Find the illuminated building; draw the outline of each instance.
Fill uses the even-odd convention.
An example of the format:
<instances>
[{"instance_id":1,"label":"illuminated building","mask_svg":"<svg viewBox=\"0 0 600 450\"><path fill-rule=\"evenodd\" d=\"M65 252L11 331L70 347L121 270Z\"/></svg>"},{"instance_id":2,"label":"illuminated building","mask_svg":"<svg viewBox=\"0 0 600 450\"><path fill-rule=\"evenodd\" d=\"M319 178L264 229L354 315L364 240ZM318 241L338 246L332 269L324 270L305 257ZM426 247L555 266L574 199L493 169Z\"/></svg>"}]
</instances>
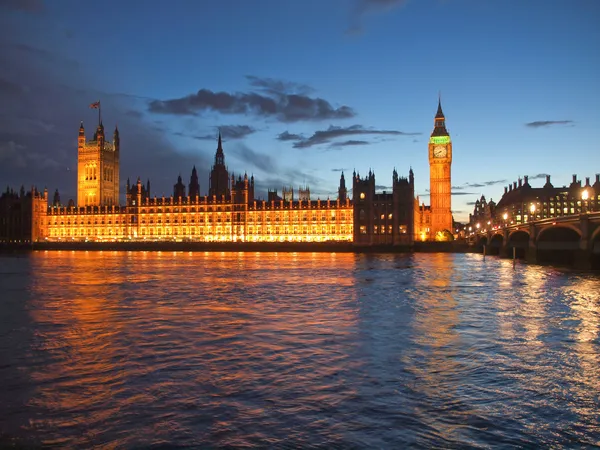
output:
<instances>
[{"instance_id":1,"label":"illuminated building","mask_svg":"<svg viewBox=\"0 0 600 450\"><path fill-rule=\"evenodd\" d=\"M448 240L452 238L453 222L451 208L451 174L452 152L452 143L445 124L445 118L442 109L440 99L434 122L434 129L431 135L429 142L430 186L430 228L427 234L427 240Z\"/></svg>"},{"instance_id":2,"label":"illuminated building","mask_svg":"<svg viewBox=\"0 0 600 450\"><path fill-rule=\"evenodd\" d=\"M352 241L353 231L352 203L346 196L345 187L339 191L343 198L335 200L311 200L308 188L300 189L298 200L293 200L293 190L289 190L286 199L256 200L254 196L254 177L229 175L225 163L220 134L210 177L209 188L210 195L201 196L196 167L192 169L188 193L180 175L174 187L173 196L156 198L150 196L150 181L144 186L139 178L134 186L127 181L125 207L112 204L89 204L90 195L77 195L84 203L75 207L51 206L41 219L40 238L50 241L121 241L125 240L223 242L305 242ZM88 189L89 184L80 184L79 188ZM118 134L115 148L118 152ZM88 168L93 166L92 162L87 162Z\"/></svg>"},{"instance_id":3,"label":"illuminated building","mask_svg":"<svg viewBox=\"0 0 600 450\"><path fill-rule=\"evenodd\" d=\"M600 175L597 173L595 183L591 186L589 177L586 178L586 184L582 186L581 180L577 180L577 175L574 175L570 186L554 187L551 182L550 175L546 175L546 182L542 188L533 188L529 183L528 175L504 188L504 194L497 204L492 201L486 202L484 197L477 201L469 222L474 229L479 222L481 227L484 223L497 226L526 223L531 221L563 216L581 214L600 210Z\"/></svg>"},{"instance_id":4,"label":"illuminated building","mask_svg":"<svg viewBox=\"0 0 600 450\"><path fill-rule=\"evenodd\" d=\"M77 196L77 206L110 206L119 204L119 157L120 149L119 130L115 127L112 143L105 139L104 126L100 121L92 140L86 142L85 130L82 122L79 129L78 144Z\"/></svg>"},{"instance_id":5,"label":"illuminated building","mask_svg":"<svg viewBox=\"0 0 600 450\"><path fill-rule=\"evenodd\" d=\"M173 196L152 198L149 179L144 186L139 177L133 185L127 179L124 205L119 204L119 168L120 146L119 131L115 128L112 143L105 139L104 128L100 120L92 140L86 141L83 122L79 130L78 147L77 204L61 205L57 192L50 207L46 191L43 195L34 191L31 213L31 232L18 234L26 240L58 242L85 241L280 242L353 242L357 247L378 246L410 246L416 240L444 239L452 230L452 217L450 207L450 167L452 156L452 146L439 102L434 129L429 144L431 206L420 205L414 194L414 175L411 168L408 178L400 177L394 168L392 175L392 192L376 192L374 172L363 179L354 172L352 181L353 199L349 199L344 173L341 174L337 200L312 200L309 186L300 187L295 197L293 188L284 186L281 197L274 191L269 190L267 200L256 200L254 176L230 174L227 168L220 133L207 187L208 195L202 196L197 170L193 167L187 189L181 174L173 187ZM12 231L0 237L9 241Z\"/></svg>"}]
</instances>

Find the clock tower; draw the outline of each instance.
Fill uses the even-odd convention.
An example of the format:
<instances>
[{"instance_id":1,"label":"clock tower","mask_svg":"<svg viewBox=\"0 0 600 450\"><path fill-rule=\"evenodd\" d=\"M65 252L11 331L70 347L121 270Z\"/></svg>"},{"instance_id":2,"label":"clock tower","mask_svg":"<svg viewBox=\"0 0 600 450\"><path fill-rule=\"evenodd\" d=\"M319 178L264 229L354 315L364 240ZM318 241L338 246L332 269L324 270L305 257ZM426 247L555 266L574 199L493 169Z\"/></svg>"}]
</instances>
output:
<instances>
[{"instance_id":1,"label":"clock tower","mask_svg":"<svg viewBox=\"0 0 600 450\"><path fill-rule=\"evenodd\" d=\"M437 112L434 121L434 129L431 135L429 142L430 186L430 201L431 227L429 235L431 240L444 240L448 238L446 231L451 234L453 227L453 223L451 209L451 177L452 145L449 134L445 125L445 119L441 105L441 100L439 100Z\"/></svg>"}]
</instances>

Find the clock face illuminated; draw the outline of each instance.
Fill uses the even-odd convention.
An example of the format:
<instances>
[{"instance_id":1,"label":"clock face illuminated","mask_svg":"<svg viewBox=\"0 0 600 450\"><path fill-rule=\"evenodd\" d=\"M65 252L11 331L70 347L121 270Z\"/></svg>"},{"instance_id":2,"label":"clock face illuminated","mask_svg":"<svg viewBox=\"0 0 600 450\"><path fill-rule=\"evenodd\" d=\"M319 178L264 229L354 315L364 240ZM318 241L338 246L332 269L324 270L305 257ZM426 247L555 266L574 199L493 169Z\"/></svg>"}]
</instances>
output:
<instances>
[{"instance_id":1,"label":"clock face illuminated","mask_svg":"<svg viewBox=\"0 0 600 450\"><path fill-rule=\"evenodd\" d=\"M437 145L439 146L434 147L433 154L434 157L439 158L443 158L447 156L447 150L446 146L441 145Z\"/></svg>"}]
</instances>

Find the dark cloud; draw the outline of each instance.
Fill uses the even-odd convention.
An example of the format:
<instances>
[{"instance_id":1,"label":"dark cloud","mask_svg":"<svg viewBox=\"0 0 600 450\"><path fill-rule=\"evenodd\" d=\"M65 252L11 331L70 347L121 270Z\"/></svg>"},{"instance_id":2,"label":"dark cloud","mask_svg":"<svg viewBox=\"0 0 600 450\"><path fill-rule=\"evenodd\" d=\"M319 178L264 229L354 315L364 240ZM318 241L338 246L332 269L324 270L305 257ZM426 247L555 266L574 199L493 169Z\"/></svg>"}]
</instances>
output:
<instances>
[{"instance_id":1,"label":"dark cloud","mask_svg":"<svg viewBox=\"0 0 600 450\"><path fill-rule=\"evenodd\" d=\"M542 173L540 173L532 176L530 176L528 178L529 180L544 179L550 174Z\"/></svg>"},{"instance_id":2,"label":"dark cloud","mask_svg":"<svg viewBox=\"0 0 600 450\"><path fill-rule=\"evenodd\" d=\"M190 138L200 140L217 141L219 130L221 133L222 139L226 141L231 140L243 139L245 137L256 132L256 129L246 125L223 125L225 126L214 127L215 131L214 134L194 135L182 132L174 132L173 135L177 136Z\"/></svg>"},{"instance_id":3,"label":"dark cloud","mask_svg":"<svg viewBox=\"0 0 600 450\"><path fill-rule=\"evenodd\" d=\"M391 186L379 185L375 185L376 192L377 191L392 191L393 189L393 187Z\"/></svg>"},{"instance_id":4,"label":"dark cloud","mask_svg":"<svg viewBox=\"0 0 600 450\"><path fill-rule=\"evenodd\" d=\"M474 201L471 202L467 202L466 205L473 206L477 203Z\"/></svg>"},{"instance_id":5,"label":"dark cloud","mask_svg":"<svg viewBox=\"0 0 600 450\"><path fill-rule=\"evenodd\" d=\"M370 143L368 141L360 140L345 140L347 141L335 142L330 145L331 148L343 147L350 146L352 146L366 145Z\"/></svg>"},{"instance_id":6,"label":"dark cloud","mask_svg":"<svg viewBox=\"0 0 600 450\"><path fill-rule=\"evenodd\" d=\"M471 192L460 192L452 191L451 195L457 196L468 195L478 195L477 193Z\"/></svg>"},{"instance_id":7,"label":"dark cloud","mask_svg":"<svg viewBox=\"0 0 600 450\"><path fill-rule=\"evenodd\" d=\"M349 169L347 168L334 168L330 170L333 172L340 172L349 171Z\"/></svg>"},{"instance_id":8,"label":"dark cloud","mask_svg":"<svg viewBox=\"0 0 600 450\"><path fill-rule=\"evenodd\" d=\"M329 143L334 139L347 136L364 135L388 135L407 136L418 135L422 133L410 133L393 130L380 130L368 128L365 128L361 125L352 125L354 126L344 127L331 126L326 130L321 130L314 132L314 134L308 138L297 140L292 147L297 148L308 148L317 145Z\"/></svg>"},{"instance_id":9,"label":"dark cloud","mask_svg":"<svg viewBox=\"0 0 600 450\"><path fill-rule=\"evenodd\" d=\"M259 153L250 148L246 144L239 143L232 147L231 154L238 160L244 164L244 171L247 171L248 165L251 168L255 168L266 173L273 173L279 170L276 160L270 155Z\"/></svg>"},{"instance_id":10,"label":"dark cloud","mask_svg":"<svg viewBox=\"0 0 600 450\"><path fill-rule=\"evenodd\" d=\"M545 127L549 126L558 125L564 125L571 124L575 123L571 120L555 120L551 121L537 121L526 123L525 126L535 128Z\"/></svg>"},{"instance_id":11,"label":"dark cloud","mask_svg":"<svg viewBox=\"0 0 600 450\"><path fill-rule=\"evenodd\" d=\"M4 47L8 47L20 53L22 57L33 56L47 63L68 66L71 70L79 68L79 62L68 57L65 57L54 51L48 50L33 46L21 43L12 43L10 44L5 44Z\"/></svg>"},{"instance_id":12,"label":"dark cloud","mask_svg":"<svg viewBox=\"0 0 600 450\"><path fill-rule=\"evenodd\" d=\"M0 10L2 9L16 11L22 11L26 12L35 13L42 11L44 9L43 0L0 0Z\"/></svg>"},{"instance_id":13,"label":"dark cloud","mask_svg":"<svg viewBox=\"0 0 600 450\"><path fill-rule=\"evenodd\" d=\"M471 188L478 188L490 186L507 183L507 180L502 179L504 180L493 180L481 182L472 183L468 182L463 184L464 185L452 186L453 191L454 190L461 190Z\"/></svg>"},{"instance_id":14,"label":"dark cloud","mask_svg":"<svg viewBox=\"0 0 600 450\"><path fill-rule=\"evenodd\" d=\"M140 119L143 117L143 113L140 112L135 110L129 110L125 112L125 114L131 117L136 119Z\"/></svg>"},{"instance_id":15,"label":"dark cloud","mask_svg":"<svg viewBox=\"0 0 600 450\"><path fill-rule=\"evenodd\" d=\"M355 8L352 13L351 24L346 31L346 34L353 35L358 35L363 33L363 26L364 16L371 13L382 13L405 5L409 0L356 0Z\"/></svg>"},{"instance_id":16,"label":"dark cloud","mask_svg":"<svg viewBox=\"0 0 600 450\"><path fill-rule=\"evenodd\" d=\"M151 178L153 193L170 195L178 172L189 173L194 163L202 174L203 189L208 187L208 169L213 152L212 148L200 153L197 148L176 151L166 138L165 128L147 121L137 110L147 102L134 96L99 91L91 68L89 77L84 70L73 70L73 65L62 54L38 49L39 43L15 44L21 35L32 35L31 30L10 24L0 35L0 70L2 81L0 85L1 96L0 109L0 181L14 187L35 185L42 190L45 186L52 192L58 188L65 203L70 198L76 199L77 167L77 135L80 121L84 120L87 139L91 138L97 123L97 111L88 109L90 102L101 99L104 124L110 141L115 124L119 124L121 140L121 201L124 201L124 185L127 178Z\"/></svg>"},{"instance_id":17,"label":"dark cloud","mask_svg":"<svg viewBox=\"0 0 600 450\"><path fill-rule=\"evenodd\" d=\"M302 135L289 133L290 132L286 131L282 133L280 133L277 137L277 139L281 141L293 141L300 140L304 139Z\"/></svg>"},{"instance_id":18,"label":"dark cloud","mask_svg":"<svg viewBox=\"0 0 600 450\"><path fill-rule=\"evenodd\" d=\"M208 89L201 89L196 93L179 98L164 100L152 100L149 104L149 111L158 114L187 115L197 115L206 111L213 111L223 114L234 114L239 115L252 114L257 116L273 118L283 122L314 121L351 118L355 116L355 112L348 106L333 107L328 101L318 97L310 97L304 94L291 93L284 91L289 88L284 82L268 79L260 79L255 77L250 81L267 89L264 94L253 92L242 93L214 92Z\"/></svg>"},{"instance_id":19,"label":"dark cloud","mask_svg":"<svg viewBox=\"0 0 600 450\"><path fill-rule=\"evenodd\" d=\"M256 87L264 91L274 94L282 95L287 94L295 94L308 95L314 92L313 88L307 85L299 83L269 78L264 78L248 75L246 77L252 87Z\"/></svg>"}]
</instances>

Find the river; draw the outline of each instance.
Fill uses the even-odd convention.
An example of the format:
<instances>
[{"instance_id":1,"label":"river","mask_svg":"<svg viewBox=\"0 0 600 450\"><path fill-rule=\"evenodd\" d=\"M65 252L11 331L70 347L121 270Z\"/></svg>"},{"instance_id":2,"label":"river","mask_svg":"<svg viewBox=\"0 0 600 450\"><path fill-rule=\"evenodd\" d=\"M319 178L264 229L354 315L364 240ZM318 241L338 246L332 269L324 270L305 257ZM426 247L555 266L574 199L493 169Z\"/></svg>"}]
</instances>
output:
<instances>
[{"instance_id":1,"label":"river","mask_svg":"<svg viewBox=\"0 0 600 450\"><path fill-rule=\"evenodd\" d=\"M41 251L0 258L0 445L130 448L150 447L367 448L464 448L556 446L577 447L600 445L600 277L595 274L521 264L474 254L361 255L349 253L103 252Z\"/></svg>"}]
</instances>

